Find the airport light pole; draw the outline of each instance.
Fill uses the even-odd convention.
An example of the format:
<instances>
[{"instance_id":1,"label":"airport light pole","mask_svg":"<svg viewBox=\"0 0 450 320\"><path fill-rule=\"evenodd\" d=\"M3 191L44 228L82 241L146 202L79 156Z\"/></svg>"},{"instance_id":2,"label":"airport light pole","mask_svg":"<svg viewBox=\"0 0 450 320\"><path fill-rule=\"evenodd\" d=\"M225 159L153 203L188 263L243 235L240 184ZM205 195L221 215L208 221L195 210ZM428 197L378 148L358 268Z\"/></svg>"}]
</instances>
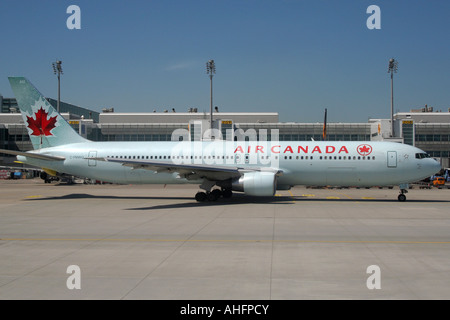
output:
<instances>
[{"instance_id":1,"label":"airport light pole","mask_svg":"<svg viewBox=\"0 0 450 320\"><path fill-rule=\"evenodd\" d=\"M212 131L213 121L213 83L212 81L214 73L215 75L216 69L214 60L209 60L206 64L206 71L210 78L210 128Z\"/></svg>"},{"instance_id":2,"label":"airport light pole","mask_svg":"<svg viewBox=\"0 0 450 320\"><path fill-rule=\"evenodd\" d=\"M392 74L391 75L391 137L395 137L394 126L394 121L393 117L394 113L394 102L393 83L393 74L396 73L397 73L398 67L398 61L394 60L396 59L391 58L389 61L388 73Z\"/></svg>"},{"instance_id":3,"label":"airport light pole","mask_svg":"<svg viewBox=\"0 0 450 320\"><path fill-rule=\"evenodd\" d=\"M63 74L62 65L61 67L62 61L58 60L56 62L52 63L54 74L57 75L58 81L58 91L57 110L59 114L60 112L60 75Z\"/></svg>"}]
</instances>

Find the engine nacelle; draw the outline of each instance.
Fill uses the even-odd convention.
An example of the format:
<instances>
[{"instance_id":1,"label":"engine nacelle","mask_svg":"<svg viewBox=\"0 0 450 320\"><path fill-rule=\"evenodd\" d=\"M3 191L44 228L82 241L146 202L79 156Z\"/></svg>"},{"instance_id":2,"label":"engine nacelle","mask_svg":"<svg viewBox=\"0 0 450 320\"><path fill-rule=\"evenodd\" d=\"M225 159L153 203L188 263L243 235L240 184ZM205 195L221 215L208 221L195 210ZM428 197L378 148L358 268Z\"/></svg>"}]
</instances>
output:
<instances>
[{"instance_id":1,"label":"engine nacelle","mask_svg":"<svg viewBox=\"0 0 450 320\"><path fill-rule=\"evenodd\" d=\"M276 193L277 178L276 174L272 172L248 172L238 179L232 181L232 190L244 192L246 195L257 196L272 196Z\"/></svg>"}]
</instances>

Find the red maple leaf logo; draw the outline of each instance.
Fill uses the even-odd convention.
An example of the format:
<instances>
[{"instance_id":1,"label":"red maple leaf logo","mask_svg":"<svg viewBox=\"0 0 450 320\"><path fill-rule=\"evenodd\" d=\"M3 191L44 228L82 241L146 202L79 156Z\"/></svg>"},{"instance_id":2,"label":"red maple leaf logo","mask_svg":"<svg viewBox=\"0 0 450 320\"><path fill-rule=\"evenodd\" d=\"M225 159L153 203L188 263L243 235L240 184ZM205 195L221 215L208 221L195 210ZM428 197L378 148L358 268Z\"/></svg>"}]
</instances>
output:
<instances>
[{"instance_id":1,"label":"red maple leaf logo","mask_svg":"<svg viewBox=\"0 0 450 320\"><path fill-rule=\"evenodd\" d=\"M367 144L362 144L364 145L360 145L357 147L357 151L360 155L365 156L369 155L372 151L372 147L371 146Z\"/></svg>"},{"instance_id":2,"label":"red maple leaf logo","mask_svg":"<svg viewBox=\"0 0 450 320\"><path fill-rule=\"evenodd\" d=\"M48 113L41 107L35 114L36 119L27 116L28 128L33 131L30 135L37 136L50 136L53 134L50 132L55 126L56 120L56 116L48 118Z\"/></svg>"}]
</instances>

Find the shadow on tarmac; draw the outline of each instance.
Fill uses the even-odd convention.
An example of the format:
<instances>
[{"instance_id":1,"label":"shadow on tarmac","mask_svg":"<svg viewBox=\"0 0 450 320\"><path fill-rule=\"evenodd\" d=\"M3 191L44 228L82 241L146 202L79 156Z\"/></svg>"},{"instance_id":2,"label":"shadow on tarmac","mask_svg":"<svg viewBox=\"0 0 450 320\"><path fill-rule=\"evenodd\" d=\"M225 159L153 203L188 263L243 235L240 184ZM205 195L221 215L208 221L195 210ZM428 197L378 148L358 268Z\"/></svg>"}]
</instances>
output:
<instances>
[{"instance_id":1,"label":"shadow on tarmac","mask_svg":"<svg viewBox=\"0 0 450 320\"><path fill-rule=\"evenodd\" d=\"M127 208L123 210L150 210L201 207L207 206L209 207L229 205L256 204L264 204L291 205L297 202L349 202L400 203L396 198L389 199L363 198L329 198L298 196L285 196L261 197L247 196L243 194L233 194L233 197L228 199L221 198L216 201L197 202L193 197L175 197L127 196L94 195L82 193L77 193L60 196L24 199L26 201L43 201L62 200L85 199L112 200L138 200L142 201L155 200L183 200L187 202L163 204L145 207ZM449 203L450 200L411 199L413 200L406 200L405 204L410 203Z\"/></svg>"}]
</instances>

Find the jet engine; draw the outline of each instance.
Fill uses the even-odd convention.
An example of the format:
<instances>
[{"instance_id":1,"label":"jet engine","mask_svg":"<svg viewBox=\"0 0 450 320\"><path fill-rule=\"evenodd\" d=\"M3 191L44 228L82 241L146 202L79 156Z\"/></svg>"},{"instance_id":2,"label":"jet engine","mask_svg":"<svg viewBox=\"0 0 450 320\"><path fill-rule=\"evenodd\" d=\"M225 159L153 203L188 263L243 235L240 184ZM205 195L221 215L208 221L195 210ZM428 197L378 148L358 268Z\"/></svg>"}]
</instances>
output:
<instances>
[{"instance_id":1,"label":"jet engine","mask_svg":"<svg viewBox=\"0 0 450 320\"><path fill-rule=\"evenodd\" d=\"M276 193L277 179L276 173L270 172L248 172L239 178L232 181L232 190L244 192L246 195L257 196L272 196Z\"/></svg>"}]
</instances>

